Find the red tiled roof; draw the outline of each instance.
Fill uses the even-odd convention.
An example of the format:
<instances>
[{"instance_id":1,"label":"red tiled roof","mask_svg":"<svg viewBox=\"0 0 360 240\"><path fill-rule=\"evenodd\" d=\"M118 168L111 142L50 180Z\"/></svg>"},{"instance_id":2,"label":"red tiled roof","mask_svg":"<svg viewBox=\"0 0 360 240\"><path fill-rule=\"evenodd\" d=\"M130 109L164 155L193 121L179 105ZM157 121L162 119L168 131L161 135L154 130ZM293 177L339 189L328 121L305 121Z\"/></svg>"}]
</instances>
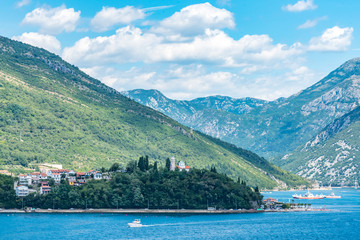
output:
<instances>
[{"instance_id":1,"label":"red tiled roof","mask_svg":"<svg viewBox=\"0 0 360 240\"><path fill-rule=\"evenodd\" d=\"M270 197L266 199L263 201L269 202L267 201L275 202L277 200L275 199Z\"/></svg>"},{"instance_id":2,"label":"red tiled roof","mask_svg":"<svg viewBox=\"0 0 360 240\"><path fill-rule=\"evenodd\" d=\"M41 177L42 175L43 177L48 175L45 173L41 173Z\"/></svg>"},{"instance_id":3,"label":"red tiled roof","mask_svg":"<svg viewBox=\"0 0 360 240\"><path fill-rule=\"evenodd\" d=\"M24 177L25 176L26 177L28 175L22 174L17 175L20 177Z\"/></svg>"},{"instance_id":4,"label":"red tiled roof","mask_svg":"<svg viewBox=\"0 0 360 240\"><path fill-rule=\"evenodd\" d=\"M176 165L176 168L183 169L190 169L190 166L185 166L185 168L181 168L180 166Z\"/></svg>"},{"instance_id":5,"label":"red tiled roof","mask_svg":"<svg viewBox=\"0 0 360 240\"><path fill-rule=\"evenodd\" d=\"M48 185L48 181L44 182L41 182L41 184L42 186L47 185Z\"/></svg>"}]
</instances>

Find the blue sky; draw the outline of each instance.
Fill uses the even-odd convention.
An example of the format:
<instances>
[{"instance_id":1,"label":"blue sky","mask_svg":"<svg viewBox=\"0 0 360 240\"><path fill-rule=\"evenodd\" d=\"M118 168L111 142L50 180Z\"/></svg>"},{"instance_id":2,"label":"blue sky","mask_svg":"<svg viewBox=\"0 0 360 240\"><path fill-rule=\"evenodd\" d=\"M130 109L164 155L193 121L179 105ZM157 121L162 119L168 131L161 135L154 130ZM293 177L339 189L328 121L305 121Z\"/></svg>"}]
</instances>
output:
<instances>
[{"instance_id":1,"label":"blue sky","mask_svg":"<svg viewBox=\"0 0 360 240\"><path fill-rule=\"evenodd\" d=\"M360 55L359 29L360 19L358 12L360 1L353 0L341 1L317 0L218 0L205 2L192 0L174 1L159 1L75 0L54 1L31 0L20 0L3 2L0 11L0 34L7 37L44 48L59 55L69 62L78 66L87 73L120 91L140 88L161 90L166 96L177 99L185 99L213 95L225 95L238 98L245 97L253 97L270 100L290 96L318 81L345 61Z\"/></svg>"}]
</instances>

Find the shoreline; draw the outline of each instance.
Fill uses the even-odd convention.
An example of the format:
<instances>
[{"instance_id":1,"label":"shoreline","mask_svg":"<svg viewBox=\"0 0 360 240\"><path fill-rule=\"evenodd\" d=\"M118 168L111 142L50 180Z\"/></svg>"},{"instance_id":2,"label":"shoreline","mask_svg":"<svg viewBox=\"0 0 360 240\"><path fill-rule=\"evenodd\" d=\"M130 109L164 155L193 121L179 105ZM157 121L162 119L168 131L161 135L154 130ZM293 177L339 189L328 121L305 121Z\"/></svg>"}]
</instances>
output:
<instances>
[{"instance_id":1,"label":"shoreline","mask_svg":"<svg viewBox=\"0 0 360 240\"><path fill-rule=\"evenodd\" d=\"M330 191L334 189L338 189L345 188L345 189L352 188L357 189L353 186L342 186L338 187L340 186L336 186L332 187L323 187L317 188L299 189L285 189L287 190L282 189L268 190L267 189L263 190L260 191L261 194L265 193L274 192L286 192L303 191L308 191L306 190L313 191Z\"/></svg>"},{"instance_id":2,"label":"shoreline","mask_svg":"<svg viewBox=\"0 0 360 240\"><path fill-rule=\"evenodd\" d=\"M297 208L295 209L285 209L277 210L273 209L269 210L219 210L187 209L183 210L173 209L148 209L150 210L144 209L38 209L30 211L23 210L19 209L6 209L0 210L0 214L13 213L63 213L70 213L68 214L77 213L108 213L131 214L145 214L143 213L150 214L230 214L253 213L280 212L303 212L326 211L330 211L329 209L311 208Z\"/></svg>"}]
</instances>

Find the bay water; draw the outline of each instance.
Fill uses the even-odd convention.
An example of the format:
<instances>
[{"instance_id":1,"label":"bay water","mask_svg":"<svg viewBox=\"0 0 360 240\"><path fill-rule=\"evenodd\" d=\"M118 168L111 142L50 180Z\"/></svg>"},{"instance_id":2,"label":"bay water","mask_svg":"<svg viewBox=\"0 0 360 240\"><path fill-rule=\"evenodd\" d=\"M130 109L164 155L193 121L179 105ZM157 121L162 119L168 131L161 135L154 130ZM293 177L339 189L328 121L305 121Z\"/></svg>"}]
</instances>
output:
<instances>
[{"instance_id":1,"label":"bay water","mask_svg":"<svg viewBox=\"0 0 360 240\"><path fill-rule=\"evenodd\" d=\"M326 208L331 211L302 212L285 212L241 214L198 215L182 214L35 214L0 214L0 239L113 239L348 239L360 239L360 189L342 188L331 191L310 191L315 194L329 194L333 192L337 195L341 195L342 199L298 200L293 201L300 203L310 203L313 208ZM284 202L293 202L291 197L293 193L304 194L306 191L266 192L262 194L266 197L272 197ZM145 227L139 228L130 228L126 225L139 217Z\"/></svg>"}]
</instances>

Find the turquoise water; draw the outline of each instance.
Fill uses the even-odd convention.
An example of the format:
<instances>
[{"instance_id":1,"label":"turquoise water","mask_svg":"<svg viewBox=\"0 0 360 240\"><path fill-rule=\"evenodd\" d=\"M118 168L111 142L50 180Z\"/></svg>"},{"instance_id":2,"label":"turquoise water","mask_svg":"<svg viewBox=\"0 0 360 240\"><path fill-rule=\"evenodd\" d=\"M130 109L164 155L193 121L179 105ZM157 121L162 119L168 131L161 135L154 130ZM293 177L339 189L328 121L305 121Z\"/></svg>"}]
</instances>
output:
<instances>
[{"instance_id":1,"label":"turquoise water","mask_svg":"<svg viewBox=\"0 0 360 240\"><path fill-rule=\"evenodd\" d=\"M315 207L321 208L326 204L327 208L334 211L282 213L236 214L208 215L156 215L134 214L66 214L0 214L0 239L330 239L360 239L360 191L352 189L334 189L335 195L341 195L343 199L302 200L301 202L311 203ZM267 197L277 198L287 202L294 192L273 192L263 194ZM127 223L132 221L136 218L140 218L143 224L148 226L141 228L128 228ZM328 191L313 191L313 193L331 193ZM297 193L305 193L298 191Z\"/></svg>"}]
</instances>

